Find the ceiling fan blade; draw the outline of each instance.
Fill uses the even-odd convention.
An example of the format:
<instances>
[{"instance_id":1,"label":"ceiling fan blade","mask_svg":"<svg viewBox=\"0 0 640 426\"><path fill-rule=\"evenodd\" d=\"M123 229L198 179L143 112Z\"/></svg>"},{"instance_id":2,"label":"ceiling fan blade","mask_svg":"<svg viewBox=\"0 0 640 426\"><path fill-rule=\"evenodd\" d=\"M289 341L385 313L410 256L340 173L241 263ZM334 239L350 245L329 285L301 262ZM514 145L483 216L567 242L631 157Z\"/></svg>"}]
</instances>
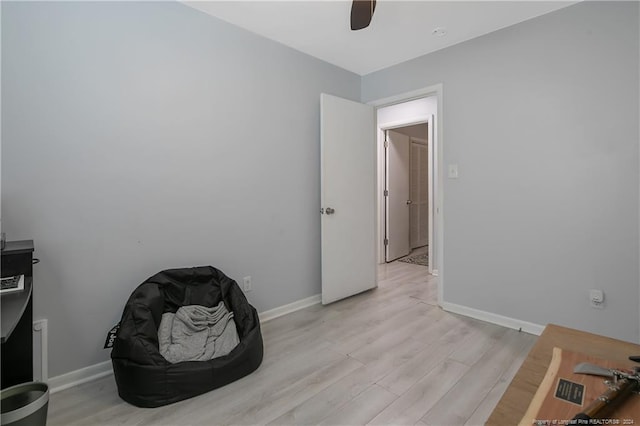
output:
<instances>
[{"instance_id":1,"label":"ceiling fan blade","mask_svg":"<svg viewBox=\"0 0 640 426\"><path fill-rule=\"evenodd\" d=\"M376 0L353 0L352 4L351 13L351 30L359 30L365 28L370 24L375 8L376 4Z\"/></svg>"}]
</instances>

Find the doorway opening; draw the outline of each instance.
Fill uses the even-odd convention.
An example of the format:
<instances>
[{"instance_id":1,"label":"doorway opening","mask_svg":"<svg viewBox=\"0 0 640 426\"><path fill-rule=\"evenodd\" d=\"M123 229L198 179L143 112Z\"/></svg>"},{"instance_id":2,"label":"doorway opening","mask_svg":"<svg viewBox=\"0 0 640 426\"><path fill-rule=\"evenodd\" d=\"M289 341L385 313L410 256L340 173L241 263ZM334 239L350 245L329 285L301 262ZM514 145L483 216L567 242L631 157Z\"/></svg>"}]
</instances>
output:
<instances>
[{"instance_id":1,"label":"doorway opening","mask_svg":"<svg viewBox=\"0 0 640 426\"><path fill-rule=\"evenodd\" d=\"M442 179L440 175L442 168L441 132L442 114L442 84L368 103L376 108L376 132L378 157L377 200L377 257L379 266L394 260L398 254L414 247L418 248L426 235L428 258L428 273L438 277L437 292L438 305L443 301L442 236L443 232L441 216L442 196ZM413 150L413 160L420 160L421 155L426 156L426 185L422 187L422 196L426 188L426 197L423 201L415 191L420 191L420 186L411 188L411 182L407 182L403 176L411 177L411 154ZM388 163L394 161L393 156L404 158L404 166L395 170L409 169L401 174L400 180L408 187L409 195L403 200L407 192L396 194L395 207L388 204L393 201L394 171L388 169ZM394 134L400 134L402 152L398 152L393 145ZM406 224L399 226L394 223L394 210L396 217L399 211ZM402 249L398 252L394 246L394 240L398 236L401 240ZM424 175L425 171L414 164L414 172ZM426 138L410 132L426 130ZM426 220L426 228L421 233L420 222L424 226ZM424 251L424 246L418 249Z\"/></svg>"},{"instance_id":2,"label":"doorway opening","mask_svg":"<svg viewBox=\"0 0 640 426\"><path fill-rule=\"evenodd\" d=\"M428 223L429 211L429 122L383 130L384 135L385 159L384 219L385 229L383 242L385 261L388 263L398 259L407 257L418 249L422 254L427 249L429 241L428 237L429 231ZM424 260L428 260L428 256L419 256L420 262L412 262L424 265Z\"/></svg>"},{"instance_id":3,"label":"doorway opening","mask_svg":"<svg viewBox=\"0 0 640 426\"><path fill-rule=\"evenodd\" d=\"M431 146L429 168L429 202L428 227L429 272L438 277L435 281L438 305L442 306L444 282L443 266L442 185L442 84L374 101L364 104L325 94L320 96L321 186L321 259L322 303L327 304L378 286L380 267L376 273L376 264L384 265L384 227L385 219L383 205L385 184L384 163L384 130L415 124L429 123ZM435 114L409 115L408 107L421 102L432 102L435 106ZM376 121L376 115L393 106L405 111L398 116Z\"/></svg>"}]
</instances>

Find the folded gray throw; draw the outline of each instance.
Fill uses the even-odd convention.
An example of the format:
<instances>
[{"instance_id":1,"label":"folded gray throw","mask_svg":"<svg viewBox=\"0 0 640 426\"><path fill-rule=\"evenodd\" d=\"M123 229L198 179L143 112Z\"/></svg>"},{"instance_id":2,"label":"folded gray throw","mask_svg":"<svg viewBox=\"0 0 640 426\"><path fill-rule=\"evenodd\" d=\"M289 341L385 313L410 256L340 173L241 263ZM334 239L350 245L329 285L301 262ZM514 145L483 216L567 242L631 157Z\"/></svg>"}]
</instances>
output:
<instances>
[{"instance_id":1,"label":"folded gray throw","mask_svg":"<svg viewBox=\"0 0 640 426\"><path fill-rule=\"evenodd\" d=\"M187 361L203 361L226 355L238 345L239 339L232 312L228 312L222 300L217 306L209 308L198 305L191 305L180 307L175 314L171 313L163 313L158 333L160 354L171 363Z\"/></svg>"}]
</instances>

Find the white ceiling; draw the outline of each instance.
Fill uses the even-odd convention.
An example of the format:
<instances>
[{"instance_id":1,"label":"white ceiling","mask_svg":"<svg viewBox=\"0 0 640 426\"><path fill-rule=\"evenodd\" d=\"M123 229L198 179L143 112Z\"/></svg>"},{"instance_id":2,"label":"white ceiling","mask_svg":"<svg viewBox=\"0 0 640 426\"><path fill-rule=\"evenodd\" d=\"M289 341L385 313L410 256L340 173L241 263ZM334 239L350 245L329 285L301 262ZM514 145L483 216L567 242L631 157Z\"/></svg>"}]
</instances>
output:
<instances>
[{"instance_id":1,"label":"white ceiling","mask_svg":"<svg viewBox=\"0 0 640 426\"><path fill-rule=\"evenodd\" d=\"M491 32L570 5L577 1L421 1L378 0L372 23L368 28L358 31L350 31L349 24L351 2L342 0L300 0L296 1L183 1L183 3L228 22L358 74L363 75ZM431 34L435 28L446 28L447 34L440 37Z\"/></svg>"}]
</instances>

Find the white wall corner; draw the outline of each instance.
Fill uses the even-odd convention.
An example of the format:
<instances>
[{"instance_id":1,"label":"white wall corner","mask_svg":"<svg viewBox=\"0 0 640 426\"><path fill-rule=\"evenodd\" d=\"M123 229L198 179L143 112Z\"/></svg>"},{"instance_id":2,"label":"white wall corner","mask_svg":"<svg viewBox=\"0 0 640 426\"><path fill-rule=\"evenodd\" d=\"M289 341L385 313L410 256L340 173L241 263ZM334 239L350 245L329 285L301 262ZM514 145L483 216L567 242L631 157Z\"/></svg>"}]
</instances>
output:
<instances>
[{"instance_id":1,"label":"white wall corner","mask_svg":"<svg viewBox=\"0 0 640 426\"><path fill-rule=\"evenodd\" d=\"M441 306L445 311L466 316L483 321L520 331L539 336L544 330L545 326L533 323L488 312L460 305L447 302L443 302Z\"/></svg>"}]
</instances>

